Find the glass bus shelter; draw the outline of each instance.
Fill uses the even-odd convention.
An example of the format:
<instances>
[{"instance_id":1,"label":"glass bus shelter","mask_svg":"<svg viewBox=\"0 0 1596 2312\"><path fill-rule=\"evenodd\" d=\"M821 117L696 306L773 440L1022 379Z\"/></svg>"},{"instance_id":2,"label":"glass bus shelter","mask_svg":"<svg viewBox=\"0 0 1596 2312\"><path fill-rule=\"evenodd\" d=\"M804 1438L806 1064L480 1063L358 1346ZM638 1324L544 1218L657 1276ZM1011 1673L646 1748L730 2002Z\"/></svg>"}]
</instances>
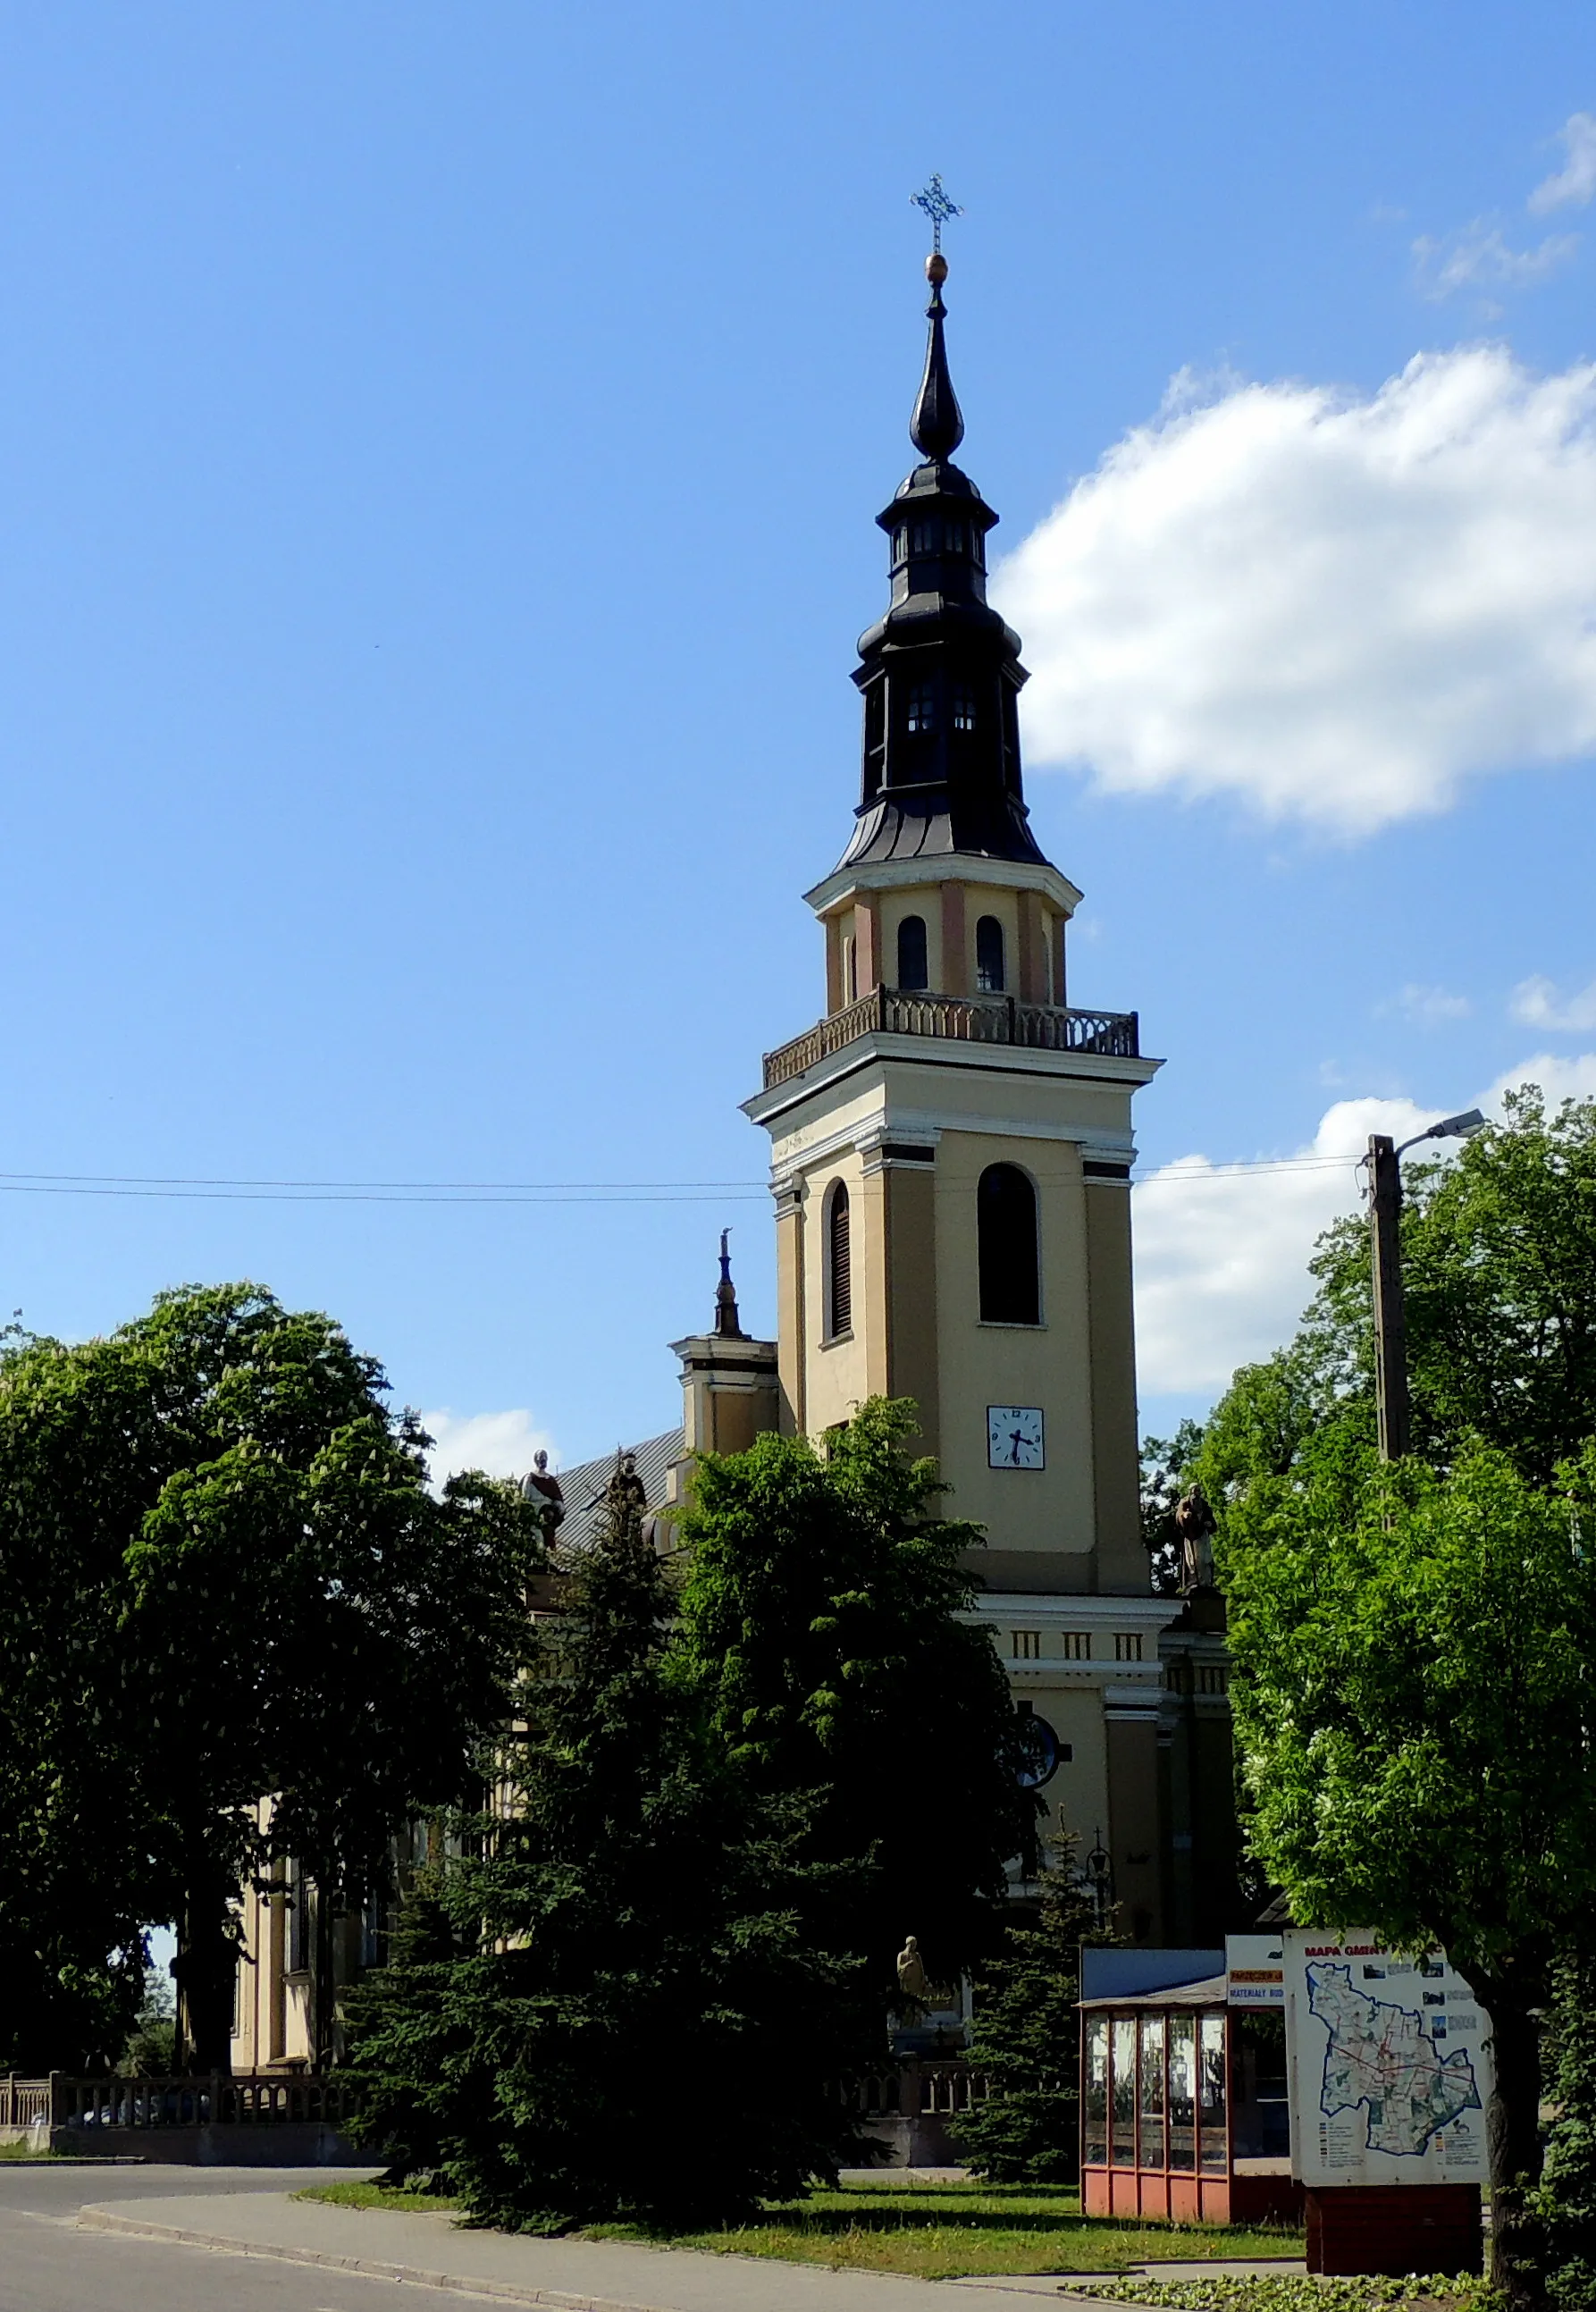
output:
<instances>
[{"instance_id":1,"label":"glass bus shelter","mask_svg":"<svg viewBox=\"0 0 1596 2312\"><path fill-rule=\"evenodd\" d=\"M1262 2156L1237 2146L1236 2089L1244 2089L1241 2048L1233 2037L1224 1975L1136 1995L1082 2000L1082 2195L1084 2212L1217 2223L1300 2220L1301 2187L1291 2179L1289 2156Z\"/></svg>"}]
</instances>

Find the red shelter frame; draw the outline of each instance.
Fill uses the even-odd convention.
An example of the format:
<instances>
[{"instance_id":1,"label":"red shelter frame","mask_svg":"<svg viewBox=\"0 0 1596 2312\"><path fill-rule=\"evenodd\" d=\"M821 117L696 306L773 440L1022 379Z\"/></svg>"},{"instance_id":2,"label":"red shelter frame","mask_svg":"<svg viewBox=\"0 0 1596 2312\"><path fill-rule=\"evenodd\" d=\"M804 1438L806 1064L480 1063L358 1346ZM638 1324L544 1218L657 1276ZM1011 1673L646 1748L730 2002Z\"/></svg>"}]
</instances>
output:
<instances>
[{"instance_id":1,"label":"red shelter frame","mask_svg":"<svg viewBox=\"0 0 1596 2312\"><path fill-rule=\"evenodd\" d=\"M1083 2207L1087 2213L1219 2224L1299 2219L1302 2195L1284 2159L1237 2159L1234 2150L1232 2030L1223 1975L1154 1992L1082 2001L1081 2141Z\"/></svg>"}]
</instances>

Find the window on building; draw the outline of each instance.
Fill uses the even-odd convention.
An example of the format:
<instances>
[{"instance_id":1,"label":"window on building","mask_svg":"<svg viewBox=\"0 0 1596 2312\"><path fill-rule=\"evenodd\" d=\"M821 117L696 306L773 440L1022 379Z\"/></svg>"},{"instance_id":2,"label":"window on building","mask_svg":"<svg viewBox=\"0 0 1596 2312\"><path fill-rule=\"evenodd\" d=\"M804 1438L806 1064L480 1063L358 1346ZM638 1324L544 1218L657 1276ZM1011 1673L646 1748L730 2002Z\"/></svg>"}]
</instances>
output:
<instances>
[{"instance_id":1,"label":"window on building","mask_svg":"<svg viewBox=\"0 0 1596 2312\"><path fill-rule=\"evenodd\" d=\"M1013 1658L1016 1660L1039 1660L1041 1649L1040 1631L1033 1629L1015 1629L1011 1633Z\"/></svg>"},{"instance_id":2,"label":"window on building","mask_svg":"<svg viewBox=\"0 0 1596 2312\"><path fill-rule=\"evenodd\" d=\"M910 552L917 556L936 552L938 544L937 526L930 521L913 524L910 544Z\"/></svg>"},{"instance_id":3,"label":"window on building","mask_svg":"<svg viewBox=\"0 0 1596 2312\"><path fill-rule=\"evenodd\" d=\"M851 934L844 939L844 969L845 1000L851 1003L858 997L858 985L856 944Z\"/></svg>"},{"instance_id":4,"label":"window on building","mask_svg":"<svg viewBox=\"0 0 1596 2312\"><path fill-rule=\"evenodd\" d=\"M1143 1658L1143 1635L1138 1633L1117 1633L1115 1638L1116 1660L1121 1661L1141 1661Z\"/></svg>"},{"instance_id":5,"label":"window on building","mask_svg":"<svg viewBox=\"0 0 1596 2312\"><path fill-rule=\"evenodd\" d=\"M287 1913L287 1971L294 1973L307 1971L311 1966L311 1922L310 1915L310 1886L298 1858L288 1858L285 1867L285 1906Z\"/></svg>"},{"instance_id":6,"label":"window on building","mask_svg":"<svg viewBox=\"0 0 1596 2312\"><path fill-rule=\"evenodd\" d=\"M849 1195L845 1183L837 1180L829 1192L826 1211L825 1236L826 1256L826 1315L828 1337L836 1337L851 1330L851 1253Z\"/></svg>"},{"instance_id":7,"label":"window on building","mask_svg":"<svg viewBox=\"0 0 1596 2312\"><path fill-rule=\"evenodd\" d=\"M924 918L916 914L904 917L899 926L897 939L897 984L899 988L908 990L924 990L929 985L926 925Z\"/></svg>"},{"instance_id":8,"label":"window on building","mask_svg":"<svg viewBox=\"0 0 1596 2312\"><path fill-rule=\"evenodd\" d=\"M1006 983L1004 930L1001 922L993 915L983 915L978 920L976 933L977 986L980 992L1004 992Z\"/></svg>"},{"instance_id":9,"label":"window on building","mask_svg":"<svg viewBox=\"0 0 1596 2312\"><path fill-rule=\"evenodd\" d=\"M986 1322L1036 1325L1039 1320L1039 1289L1036 1190L1027 1175L1014 1165L998 1164L987 1168L979 1179L977 1195L980 1317Z\"/></svg>"},{"instance_id":10,"label":"window on building","mask_svg":"<svg viewBox=\"0 0 1596 2312\"><path fill-rule=\"evenodd\" d=\"M961 524L952 523L946 526L944 532L944 549L947 553L960 555L965 551L965 532Z\"/></svg>"},{"instance_id":11,"label":"window on building","mask_svg":"<svg viewBox=\"0 0 1596 2312\"><path fill-rule=\"evenodd\" d=\"M932 684L912 685L908 690L905 729L911 734L930 732L934 727L934 695Z\"/></svg>"},{"instance_id":12,"label":"window on building","mask_svg":"<svg viewBox=\"0 0 1596 2312\"><path fill-rule=\"evenodd\" d=\"M974 692L968 684L956 684L953 688L951 702L951 720L953 730L960 731L972 731L976 726L976 715Z\"/></svg>"},{"instance_id":13,"label":"window on building","mask_svg":"<svg viewBox=\"0 0 1596 2312\"><path fill-rule=\"evenodd\" d=\"M899 561L906 557L908 548L908 533L907 526L901 525L896 530L893 538L893 558Z\"/></svg>"},{"instance_id":14,"label":"window on building","mask_svg":"<svg viewBox=\"0 0 1596 2312\"><path fill-rule=\"evenodd\" d=\"M1086 1632L1065 1632L1063 1635L1064 1656L1067 1660L1090 1660L1092 1657L1091 1633Z\"/></svg>"}]
</instances>

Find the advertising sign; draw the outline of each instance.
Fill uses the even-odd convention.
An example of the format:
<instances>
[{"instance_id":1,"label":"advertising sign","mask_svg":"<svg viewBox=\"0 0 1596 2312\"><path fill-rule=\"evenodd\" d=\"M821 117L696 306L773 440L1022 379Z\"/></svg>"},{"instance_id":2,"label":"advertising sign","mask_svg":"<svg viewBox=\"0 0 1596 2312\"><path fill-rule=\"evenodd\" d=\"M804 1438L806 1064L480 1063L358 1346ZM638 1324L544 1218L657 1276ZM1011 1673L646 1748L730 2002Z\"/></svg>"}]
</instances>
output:
<instances>
[{"instance_id":1,"label":"advertising sign","mask_svg":"<svg viewBox=\"0 0 1596 2312\"><path fill-rule=\"evenodd\" d=\"M1282 2010L1285 2005L1282 1935L1277 1931L1272 1935L1255 1934L1228 1935L1225 1940L1226 2003L1232 2008L1266 2008Z\"/></svg>"},{"instance_id":2,"label":"advertising sign","mask_svg":"<svg viewBox=\"0 0 1596 2312\"><path fill-rule=\"evenodd\" d=\"M1440 1951L1399 1957L1371 1932L1292 1929L1282 1935L1293 2171L1307 2186L1471 2184L1486 2181L1486 2112L1492 2083L1489 2018Z\"/></svg>"}]
</instances>

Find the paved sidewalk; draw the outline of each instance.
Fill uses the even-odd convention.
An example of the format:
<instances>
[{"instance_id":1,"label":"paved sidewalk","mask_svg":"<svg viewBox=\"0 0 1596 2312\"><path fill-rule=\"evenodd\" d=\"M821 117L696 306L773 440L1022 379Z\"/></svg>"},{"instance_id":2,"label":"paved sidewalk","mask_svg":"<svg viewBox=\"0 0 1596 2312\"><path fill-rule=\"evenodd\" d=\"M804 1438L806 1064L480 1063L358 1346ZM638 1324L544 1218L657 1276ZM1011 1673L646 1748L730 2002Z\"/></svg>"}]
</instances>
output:
<instances>
[{"instance_id":1,"label":"paved sidewalk","mask_svg":"<svg viewBox=\"0 0 1596 2312\"><path fill-rule=\"evenodd\" d=\"M345 2209L256 2192L246 2196L185 2196L84 2206L77 2220L84 2228L332 2267L522 2304L564 2308L564 2312L951 2312L947 2283L622 2243L532 2238L457 2229L448 2216Z\"/></svg>"}]
</instances>

